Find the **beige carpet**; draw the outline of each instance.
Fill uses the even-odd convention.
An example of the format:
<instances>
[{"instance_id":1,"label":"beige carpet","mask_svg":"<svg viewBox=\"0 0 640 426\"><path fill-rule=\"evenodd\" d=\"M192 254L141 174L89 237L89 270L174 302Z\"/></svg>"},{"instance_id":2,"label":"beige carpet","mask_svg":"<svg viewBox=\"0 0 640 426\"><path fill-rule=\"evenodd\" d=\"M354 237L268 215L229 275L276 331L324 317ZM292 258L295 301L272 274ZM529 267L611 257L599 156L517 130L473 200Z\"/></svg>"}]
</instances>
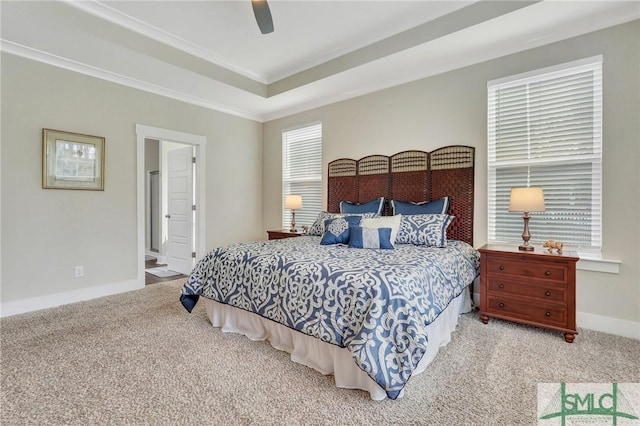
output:
<instances>
[{"instance_id":1,"label":"beige carpet","mask_svg":"<svg viewBox=\"0 0 640 426\"><path fill-rule=\"evenodd\" d=\"M442 349L426 372L410 380L403 400L372 402L364 392L334 388L333 379L290 361L287 354L273 349L268 343L251 341L240 335L224 334L209 325L202 302L189 315L178 302L181 279L148 286L142 290L17 316L0 319L1 345L0 424L5 425L96 425L251 424L260 425L283 424L479 424L535 424L537 382L640 382L639 341L581 329L573 344L565 343L560 334L494 320L484 326L473 313L463 316L451 343Z\"/></svg>"}]
</instances>

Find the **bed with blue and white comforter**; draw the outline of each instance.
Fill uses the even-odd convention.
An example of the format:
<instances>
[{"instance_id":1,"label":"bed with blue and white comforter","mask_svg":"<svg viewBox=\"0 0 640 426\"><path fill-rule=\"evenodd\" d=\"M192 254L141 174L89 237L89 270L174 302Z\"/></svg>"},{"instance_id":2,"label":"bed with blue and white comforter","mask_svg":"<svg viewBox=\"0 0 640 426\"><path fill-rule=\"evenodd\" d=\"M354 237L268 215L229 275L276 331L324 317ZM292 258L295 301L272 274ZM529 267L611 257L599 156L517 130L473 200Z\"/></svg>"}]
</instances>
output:
<instances>
[{"instance_id":1,"label":"bed with blue and white comforter","mask_svg":"<svg viewBox=\"0 0 640 426\"><path fill-rule=\"evenodd\" d=\"M341 245L319 245L320 237L305 236L294 238L238 244L215 249L199 261L183 287L181 301L190 313L200 296L257 314L305 334L349 350L356 364L384 389L389 398L396 399L424 354L428 341L425 329L478 275L479 259L477 251L464 242L450 240L445 248L437 248L399 244L394 250L356 249Z\"/></svg>"}]
</instances>

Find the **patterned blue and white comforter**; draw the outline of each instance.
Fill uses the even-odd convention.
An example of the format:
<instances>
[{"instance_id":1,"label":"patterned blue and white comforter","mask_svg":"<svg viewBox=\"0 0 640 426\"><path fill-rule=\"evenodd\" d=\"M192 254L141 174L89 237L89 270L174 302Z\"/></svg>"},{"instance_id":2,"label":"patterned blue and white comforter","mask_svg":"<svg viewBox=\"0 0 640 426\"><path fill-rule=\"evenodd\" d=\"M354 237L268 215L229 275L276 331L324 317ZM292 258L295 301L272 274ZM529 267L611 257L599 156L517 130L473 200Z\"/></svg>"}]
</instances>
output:
<instances>
[{"instance_id":1,"label":"patterned blue and white comforter","mask_svg":"<svg viewBox=\"0 0 640 426\"><path fill-rule=\"evenodd\" d=\"M181 301L190 312L200 296L255 313L313 337L348 349L359 367L381 386L392 400L397 397L421 359L428 343L425 328L478 276L479 260L478 252L468 244L450 240L446 248L431 248L422 246L398 245L392 250L356 249L341 245L319 245L320 237L305 237L237 244L216 249L200 260L183 287Z\"/></svg>"}]
</instances>

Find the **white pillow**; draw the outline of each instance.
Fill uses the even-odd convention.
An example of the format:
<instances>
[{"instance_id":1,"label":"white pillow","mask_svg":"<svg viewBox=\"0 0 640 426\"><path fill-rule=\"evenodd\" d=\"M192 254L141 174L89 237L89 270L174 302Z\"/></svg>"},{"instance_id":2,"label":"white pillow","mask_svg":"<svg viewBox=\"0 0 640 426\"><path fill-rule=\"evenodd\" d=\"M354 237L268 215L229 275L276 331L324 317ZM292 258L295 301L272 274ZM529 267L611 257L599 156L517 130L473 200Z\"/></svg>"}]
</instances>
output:
<instances>
[{"instance_id":1,"label":"white pillow","mask_svg":"<svg viewBox=\"0 0 640 426\"><path fill-rule=\"evenodd\" d=\"M400 227L402 215L398 214L393 216L384 216L372 218L363 218L361 221L360 226L364 228L391 228L391 236L390 240L391 244L395 246L395 242L398 231Z\"/></svg>"}]
</instances>

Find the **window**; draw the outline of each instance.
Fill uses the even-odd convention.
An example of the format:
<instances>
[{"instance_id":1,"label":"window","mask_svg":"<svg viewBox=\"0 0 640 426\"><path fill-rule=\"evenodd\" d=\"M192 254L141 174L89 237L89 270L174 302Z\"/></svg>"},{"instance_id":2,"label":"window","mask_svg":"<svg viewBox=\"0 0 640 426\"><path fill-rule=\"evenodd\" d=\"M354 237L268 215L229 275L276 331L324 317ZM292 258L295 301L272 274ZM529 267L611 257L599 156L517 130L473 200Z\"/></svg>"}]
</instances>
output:
<instances>
[{"instance_id":1,"label":"window","mask_svg":"<svg viewBox=\"0 0 640 426\"><path fill-rule=\"evenodd\" d=\"M546 211L531 214L530 228L533 242L538 243L548 239L558 240L578 250L599 252L601 247L602 133L601 129L602 105L602 56L488 82L488 239L492 242L521 241L523 226L522 214L508 212L510 188L522 186L543 187Z\"/></svg>"},{"instance_id":2,"label":"window","mask_svg":"<svg viewBox=\"0 0 640 426\"><path fill-rule=\"evenodd\" d=\"M290 194L301 195L303 208L296 211L296 222L298 230L303 225L311 226L322 209L322 125L318 123L306 127L282 131L282 151L283 155L282 166L283 185L282 192L282 223L283 229L289 229L291 222L291 210L284 208L285 197Z\"/></svg>"}]
</instances>

